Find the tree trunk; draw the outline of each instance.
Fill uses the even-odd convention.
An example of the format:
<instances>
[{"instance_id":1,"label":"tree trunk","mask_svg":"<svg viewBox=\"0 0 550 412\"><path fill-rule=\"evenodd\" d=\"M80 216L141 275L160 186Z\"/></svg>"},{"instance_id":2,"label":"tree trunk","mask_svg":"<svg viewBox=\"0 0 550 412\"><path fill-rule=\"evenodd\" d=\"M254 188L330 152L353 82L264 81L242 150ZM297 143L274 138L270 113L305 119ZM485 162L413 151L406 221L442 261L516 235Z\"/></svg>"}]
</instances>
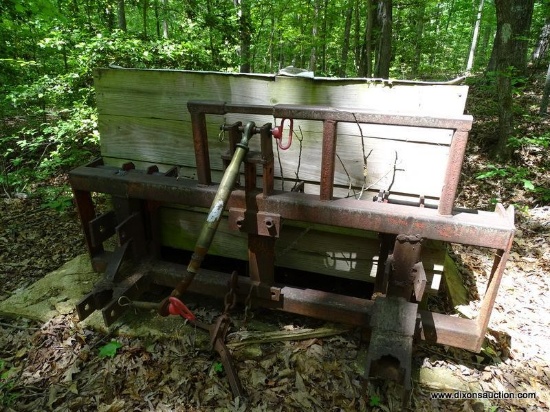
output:
<instances>
[{"instance_id":1,"label":"tree trunk","mask_svg":"<svg viewBox=\"0 0 550 412\"><path fill-rule=\"evenodd\" d=\"M377 59L375 77L389 78L389 73L392 49L391 47L392 35L392 0L378 0L378 12L377 16L381 32L380 35Z\"/></svg>"},{"instance_id":2,"label":"tree trunk","mask_svg":"<svg viewBox=\"0 0 550 412\"><path fill-rule=\"evenodd\" d=\"M118 9L117 10L118 23L118 27L120 30L127 31L126 15L125 10L125 0L117 0Z\"/></svg>"},{"instance_id":3,"label":"tree trunk","mask_svg":"<svg viewBox=\"0 0 550 412\"><path fill-rule=\"evenodd\" d=\"M162 5L162 22L163 38L167 39L169 38L168 19L168 0L163 0Z\"/></svg>"},{"instance_id":4,"label":"tree trunk","mask_svg":"<svg viewBox=\"0 0 550 412\"><path fill-rule=\"evenodd\" d=\"M550 95L550 63L549 65L545 81L545 85L541 101L541 104L539 112L540 116L546 116L549 114L547 113Z\"/></svg>"},{"instance_id":5,"label":"tree trunk","mask_svg":"<svg viewBox=\"0 0 550 412\"><path fill-rule=\"evenodd\" d=\"M537 45L534 50L532 56L532 63L537 67L545 57L547 51L550 45L550 17L547 17L545 23L542 28Z\"/></svg>"},{"instance_id":6,"label":"tree trunk","mask_svg":"<svg viewBox=\"0 0 550 412\"><path fill-rule=\"evenodd\" d=\"M142 13L143 29L143 35L145 39L146 39L148 35L147 28L147 14L148 4L148 0L143 0L143 9Z\"/></svg>"},{"instance_id":7,"label":"tree trunk","mask_svg":"<svg viewBox=\"0 0 550 412\"><path fill-rule=\"evenodd\" d=\"M420 3L417 7L419 8L416 18L415 42L414 46L415 50L414 58L412 66L412 72L415 77L418 76L422 53L422 40L424 28L425 11L426 6L424 1L420 1Z\"/></svg>"},{"instance_id":8,"label":"tree trunk","mask_svg":"<svg viewBox=\"0 0 550 412\"><path fill-rule=\"evenodd\" d=\"M351 1L348 1L346 8L346 14L344 30L342 42L342 49L339 68L338 77L346 77L346 71L350 41L351 23L353 9L351 6Z\"/></svg>"},{"instance_id":9,"label":"tree trunk","mask_svg":"<svg viewBox=\"0 0 550 412\"><path fill-rule=\"evenodd\" d=\"M316 53L316 48L318 32L318 28L319 6L319 0L315 0L313 5L314 9L314 13L312 27L312 45L310 53L309 70L315 72L316 68L316 62L317 58Z\"/></svg>"},{"instance_id":10,"label":"tree trunk","mask_svg":"<svg viewBox=\"0 0 550 412\"><path fill-rule=\"evenodd\" d=\"M498 49L502 44L501 39L506 38L506 45L507 49L506 53L509 53L509 60L510 66L514 68L517 74L524 75L527 68L527 57L528 39L534 6L534 0L495 0L496 11L497 15L497 31L495 38L492 54L487 70L492 71L499 70L498 62L500 51ZM508 17L506 21L501 20L504 16ZM499 12L502 17L499 25Z\"/></svg>"},{"instance_id":11,"label":"tree trunk","mask_svg":"<svg viewBox=\"0 0 550 412\"><path fill-rule=\"evenodd\" d=\"M361 77L372 77L372 52L373 36L374 14L374 6L371 0L366 0L367 18L364 33L362 45L361 57L359 65L358 74Z\"/></svg>"},{"instance_id":12,"label":"tree trunk","mask_svg":"<svg viewBox=\"0 0 550 412\"><path fill-rule=\"evenodd\" d=\"M354 13L354 49L355 59L354 63L355 69L360 77L360 69L361 53L360 32L361 30L360 25L360 13L359 0L355 0ZM367 0L368 2L372 0Z\"/></svg>"},{"instance_id":13,"label":"tree trunk","mask_svg":"<svg viewBox=\"0 0 550 412\"><path fill-rule=\"evenodd\" d=\"M497 75L497 91L499 106L498 140L494 155L502 160L508 160L512 154L507 141L513 132L513 97L512 78L517 72L522 73L526 70L526 41L522 38L529 31L534 4L534 0L496 0L497 32L495 39L495 56Z\"/></svg>"},{"instance_id":14,"label":"tree trunk","mask_svg":"<svg viewBox=\"0 0 550 412\"><path fill-rule=\"evenodd\" d=\"M482 14L483 7L484 3L484 0L480 0L477 16L475 24L470 51L466 67L466 73L469 74L473 67L476 48L479 35L479 31Z\"/></svg>"},{"instance_id":15,"label":"tree trunk","mask_svg":"<svg viewBox=\"0 0 550 412\"><path fill-rule=\"evenodd\" d=\"M374 16L373 5L372 0L367 0L367 16L365 44L365 62L366 60L365 69L365 77L372 77L372 49Z\"/></svg>"},{"instance_id":16,"label":"tree trunk","mask_svg":"<svg viewBox=\"0 0 550 412\"><path fill-rule=\"evenodd\" d=\"M249 0L235 0L234 3L238 10L240 38L240 73L250 73L251 69L251 57L250 53L251 41L251 30L250 7Z\"/></svg>"},{"instance_id":17,"label":"tree trunk","mask_svg":"<svg viewBox=\"0 0 550 412\"><path fill-rule=\"evenodd\" d=\"M251 64L250 57L250 46L252 34L252 25L250 17L250 5L249 0L240 0L240 9L241 13L239 17L240 34L241 50L241 62L240 73L250 73Z\"/></svg>"},{"instance_id":18,"label":"tree trunk","mask_svg":"<svg viewBox=\"0 0 550 412\"><path fill-rule=\"evenodd\" d=\"M323 11L323 21L321 37L322 49L322 53L321 57L322 63L322 73L326 74L327 70L326 60L327 48L327 24L328 20L327 16L328 6L328 0L324 0Z\"/></svg>"}]
</instances>

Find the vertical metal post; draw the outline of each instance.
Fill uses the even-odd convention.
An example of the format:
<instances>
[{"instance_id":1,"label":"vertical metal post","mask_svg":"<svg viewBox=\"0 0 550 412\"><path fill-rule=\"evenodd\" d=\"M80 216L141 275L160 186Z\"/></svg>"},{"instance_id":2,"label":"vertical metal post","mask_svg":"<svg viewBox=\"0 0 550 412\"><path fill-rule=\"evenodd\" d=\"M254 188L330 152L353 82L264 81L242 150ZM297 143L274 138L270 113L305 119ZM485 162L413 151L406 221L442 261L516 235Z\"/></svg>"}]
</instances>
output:
<instances>
[{"instance_id":1,"label":"vertical metal post","mask_svg":"<svg viewBox=\"0 0 550 412\"><path fill-rule=\"evenodd\" d=\"M275 249L275 243L276 239L271 237L253 234L248 234L248 246L249 268L249 274L252 281L271 286L274 282Z\"/></svg>"},{"instance_id":2,"label":"vertical metal post","mask_svg":"<svg viewBox=\"0 0 550 412\"><path fill-rule=\"evenodd\" d=\"M337 122L333 120L323 120L323 136L322 153L321 166L320 189L320 200L331 200L333 195L333 191L335 167L336 141L337 139Z\"/></svg>"},{"instance_id":3,"label":"vertical metal post","mask_svg":"<svg viewBox=\"0 0 550 412\"><path fill-rule=\"evenodd\" d=\"M388 284L387 296L398 297L402 297L408 302L411 298L416 278L414 270L415 264L420 261L421 244L422 238L418 235L398 235L396 239L390 261L390 274Z\"/></svg>"},{"instance_id":4,"label":"vertical metal post","mask_svg":"<svg viewBox=\"0 0 550 412\"><path fill-rule=\"evenodd\" d=\"M274 189L274 164L273 141L271 134L271 122L263 125L260 129L261 154L263 165L263 195L266 197L272 194Z\"/></svg>"},{"instance_id":5,"label":"vertical metal post","mask_svg":"<svg viewBox=\"0 0 550 412\"><path fill-rule=\"evenodd\" d=\"M465 153L468 136L468 132L466 131L456 129L453 135L449 151L449 155L444 180L443 186L439 202L438 212L442 215L451 215L453 210L456 193L460 177L460 174Z\"/></svg>"},{"instance_id":6,"label":"vertical metal post","mask_svg":"<svg viewBox=\"0 0 550 412\"><path fill-rule=\"evenodd\" d=\"M77 190L72 189L76 203L77 209L80 219L86 242L89 253L92 258L104 252L103 244L94 245L92 241L91 232L89 223L96 217L95 207L91 197L91 193L87 191Z\"/></svg>"},{"instance_id":7,"label":"vertical metal post","mask_svg":"<svg viewBox=\"0 0 550 412\"><path fill-rule=\"evenodd\" d=\"M206 123L206 117L205 113L195 111L191 111L192 130L197 170L197 176L199 184L207 185L211 185L211 176L209 155L208 142Z\"/></svg>"},{"instance_id":8,"label":"vertical metal post","mask_svg":"<svg viewBox=\"0 0 550 412\"><path fill-rule=\"evenodd\" d=\"M509 257L509 252L512 245L513 237L510 238L510 246L505 250L497 250L495 256L488 285L484 296L481 305L477 319L478 337L477 347L479 351L482 346L492 311L505 268L506 263Z\"/></svg>"}]
</instances>

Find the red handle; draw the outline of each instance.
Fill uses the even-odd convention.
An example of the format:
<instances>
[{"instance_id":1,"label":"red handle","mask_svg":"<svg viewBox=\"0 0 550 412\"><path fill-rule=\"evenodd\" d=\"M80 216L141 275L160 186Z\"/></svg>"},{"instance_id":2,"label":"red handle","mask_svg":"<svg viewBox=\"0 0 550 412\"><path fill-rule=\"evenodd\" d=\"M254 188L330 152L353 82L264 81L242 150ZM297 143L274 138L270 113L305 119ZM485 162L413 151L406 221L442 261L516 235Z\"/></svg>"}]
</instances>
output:
<instances>
[{"instance_id":1,"label":"red handle","mask_svg":"<svg viewBox=\"0 0 550 412\"><path fill-rule=\"evenodd\" d=\"M196 319L193 313L188 309L186 305L177 298L173 297L169 297L169 303L168 310L169 314L174 315L179 315L183 318L192 321Z\"/></svg>"},{"instance_id":2,"label":"red handle","mask_svg":"<svg viewBox=\"0 0 550 412\"><path fill-rule=\"evenodd\" d=\"M271 130L271 132L273 136L277 141L278 147L282 150L286 150L290 147L292 142L293 128L293 119L289 119L290 125L288 140L286 145L283 145L282 141L284 126L284 124L287 119L283 118L281 122L280 126L277 126Z\"/></svg>"}]
</instances>

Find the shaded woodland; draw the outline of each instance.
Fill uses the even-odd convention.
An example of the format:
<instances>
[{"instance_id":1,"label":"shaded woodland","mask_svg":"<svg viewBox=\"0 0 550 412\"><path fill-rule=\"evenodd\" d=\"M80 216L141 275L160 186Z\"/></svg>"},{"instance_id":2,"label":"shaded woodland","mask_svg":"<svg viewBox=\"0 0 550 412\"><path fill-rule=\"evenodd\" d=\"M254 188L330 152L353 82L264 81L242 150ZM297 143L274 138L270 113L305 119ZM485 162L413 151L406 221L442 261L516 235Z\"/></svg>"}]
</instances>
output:
<instances>
[{"instance_id":1,"label":"shaded woodland","mask_svg":"<svg viewBox=\"0 0 550 412\"><path fill-rule=\"evenodd\" d=\"M475 75L466 81L488 89L491 110L498 116L498 127L488 139L486 150L505 163L513 157L514 145L509 138L522 138L514 133L514 117L522 116L522 108L513 102L538 69L544 70L548 64L548 46L550 39L550 3L546 0L458 0L436 1L401 0L335 0L282 1L216 0L211 2L159 0L59 0L10 0L0 5L0 93L1 141L0 185L5 196L27 191L30 184L53 175L60 168L73 166L88 158L97 147L98 139L92 73L95 68L110 66L269 73L291 66L313 71L315 76L366 77L434 81L447 81L466 75ZM540 104L540 115L547 115L550 76Z\"/></svg>"}]
</instances>

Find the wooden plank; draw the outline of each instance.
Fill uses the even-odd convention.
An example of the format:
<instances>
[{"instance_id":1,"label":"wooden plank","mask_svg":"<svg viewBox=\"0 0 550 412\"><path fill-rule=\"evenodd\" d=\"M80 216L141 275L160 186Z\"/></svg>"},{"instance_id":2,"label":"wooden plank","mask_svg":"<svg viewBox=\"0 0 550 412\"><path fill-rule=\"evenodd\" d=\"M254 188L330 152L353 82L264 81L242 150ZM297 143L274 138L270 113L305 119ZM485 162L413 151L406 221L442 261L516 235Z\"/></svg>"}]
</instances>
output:
<instances>
[{"instance_id":1,"label":"wooden plank","mask_svg":"<svg viewBox=\"0 0 550 412\"><path fill-rule=\"evenodd\" d=\"M153 70L98 70L95 74L102 156L145 162L171 164L191 168L195 167L194 151L192 146L190 117L185 104L190 99L202 99L251 104L315 104L332 105L341 110L351 106L396 112L415 112L421 114L455 115L463 113L467 90L466 86L396 86L390 87L360 79L348 80L307 79L257 75L232 75L228 74ZM351 185L359 189L364 185L374 190L391 188L393 192L413 196L422 195L435 198L440 196L451 133L447 130L423 129L418 128L340 123L338 127L338 160L336 161L335 184L344 187ZM321 122L298 121L295 130L303 135L300 179L315 183L319 181L322 132ZM218 131L220 124L252 120L259 124L279 121L268 116L246 116L230 114L224 116L207 116L212 169L222 170L221 153L226 150L226 143L219 143ZM300 148L296 141L289 151L280 154L284 177L294 177ZM366 174L363 165L363 149L360 134L364 136L364 152L368 157ZM253 140L251 147L257 149L257 142ZM276 175L280 177L280 168L276 167ZM430 158L429 165L421 160Z\"/></svg>"},{"instance_id":2,"label":"wooden plank","mask_svg":"<svg viewBox=\"0 0 550 412\"><path fill-rule=\"evenodd\" d=\"M185 102L189 100L212 100L251 104L319 104L343 108L358 107L369 110L447 115L463 114L467 95L468 86L386 85L364 79L338 80L295 78L270 75L240 75L223 73L158 70L137 70L101 69L96 71L94 77L99 113L143 117L150 117L180 120L182 112L186 112Z\"/></svg>"},{"instance_id":3,"label":"wooden plank","mask_svg":"<svg viewBox=\"0 0 550 412\"><path fill-rule=\"evenodd\" d=\"M336 161L335 184L345 186L351 185L360 188L364 181L363 154L368 155L365 185L375 190L382 189L413 195L423 195L438 198L441 192L449 147L443 144L427 144L396 139L381 139L365 135L361 146L361 135L338 135L337 152L339 157ZM101 135L101 148L103 156L153 163L164 163L187 167L195 167L195 158L190 131L190 123L180 121L145 118L129 118L118 116L102 115L99 120L99 127ZM302 142L302 150L299 175L302 180L313 182L320 182L321 146L322 133L308 134ZM218 127L211 128L209 136L210 156L210 163L213 170L223 170L221 155L227 148L227 142L220 142L218 138ZM296 140L290 150L279 153L284 176L294 178L300 154L300 144ZM259 150L257 139L253 139L251 146L252 150ZM278 162L275 168L275 176L280 177L280 168ZM429 165L421 159L430 158Z\"/></svg>"},{"instance_id":4,"label":"wooden plank","mask_svg":"<svg viewBox=\"0 0 550 412\"><path fill-rule=\"evenodd\" d=\"M322 225L308 225L298 222L285 221L280 236L276 243L276 266L307 271L343 278L374 282L378 261L378 240L375 233L350 229L334 228ZM207 213L186 208L163 207L160 212L161 222L162 245L187 250L193 250L197 236L204 222ZM226 218L221 221L208 255L222 256L247 261L247 238L245 234L229 229ZM428 287L432 284L433 276L441 274L440 262L444 260L445 252L439 244L432 242L423 247L422 258L428 280Z\"/></svg>"},{"instance_id":5,"label":"wooden plank","mask_svg":"<svg viewBox=\"0 0 550 412\"><path fill-rule=\"evenodd\" d=\"M160 172L165 172L171 169L174 165L162 163L139 161L132 159L127 159L104 157L103 160L106 165L119 167L128 162L133 162L137 169L142 170L146 170L149 166L156 165ZM334 196L342 198L347 197L359 197L361 190L359 186L350 189L347 185L343 186L338 186L334 188ZM282 190L289 191L293 189L296 183L295 176L287 176L282 181L280 177L276 177L274 186L276 190ZM178 172L180 177L194 180L197 180L195 167L190 167L178 166ZM392 200L401 201L417 204L419 200L418 195L411 195L392 193ZM313 182L305 181L304 189L307 194L319 195L319 186L318 182ZM373 188L363 191L362 199L368 201L372 201L373 197L377 195L379 191ZM213 182L220 182L224 172L214 170L212 173ZM436 207L438 202L434 199L426 198L424 200L425 205ZM256 187L262 188L262 178L258 175ZM241 173L241 182L244 182L244 173Z\"/></svg>"}]
</instances>

